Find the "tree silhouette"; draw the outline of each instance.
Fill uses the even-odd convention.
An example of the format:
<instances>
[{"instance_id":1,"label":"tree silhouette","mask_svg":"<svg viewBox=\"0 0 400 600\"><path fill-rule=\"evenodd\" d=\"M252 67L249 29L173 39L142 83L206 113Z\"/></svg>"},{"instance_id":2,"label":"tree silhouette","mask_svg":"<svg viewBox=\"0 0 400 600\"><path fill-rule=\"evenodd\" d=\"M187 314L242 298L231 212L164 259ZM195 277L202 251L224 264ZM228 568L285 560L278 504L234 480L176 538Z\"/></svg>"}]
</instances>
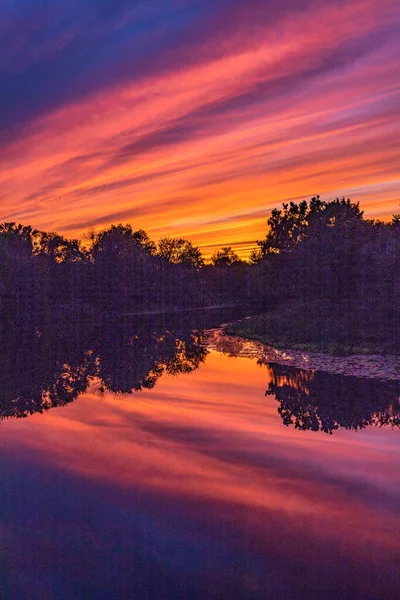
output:
<instances>
[{"instance_id":1,"label":"tree silhouette","mask_svg":"<svg viewBox=\"0 0 400 600\"><path fill-rule=\"evenodd\" d=\"M224 247L220 249L222 250L215 251L210 260L210 261L213 266L228 266L237 265L241 263L238 255L233 251L231 247Z\"/></svg>"},{"instance_id":2,"label":"tree silhouette","mask_svg":"<svg viewBox=\"0 0 400 600\"><path fill-rule=\"evenodd\" d=\"M174 265L185 265L200 268L203 266L204 262L200 249L189 241L182 238L174 238L166 236L160 239L157 246L156 255Z\"/></svg>"},{"instance_id":3,"label":"tree silhouette","mask_svg":"<svg viewBox=\"0 0 400 600\"><path fill-rule=\"evenodd\" d=\"M389 223L364 218L359 205L343 198L327 202L316 196L308 202L292 202L272 211L265 239L259 242L250 264L241 261L229 245L213 253L210 264L206 264L199 248L183 238L162 237L156 245L142 229L134 230L130 224L118 224L90 234L87 248L54 232L48 233L12 222L0 224L0 330L55 319L101 319L103 315L190 309L220 305L247 304L249 312L281 312L267 327L277 340L312 343L322 346L368 348L371 344L383 351L399 352L400 345L400 216L395 214Z\"/></svg>"},{"instance_id":4,"label":"tree silhouette","mask_svg":"<svg viewBox=\"0 0 400 600\"><path fill-rule=\"evenodd\" d=\"M354 219L362 219L363 214L360 210L359 204L352 203L350 199L341 198L328 202L321 200L319 196L315 196L309 202L303 201L299 203L291 202L283 205L283 209L273 209L271 216L268 220L268 232L265 240L257 242L260 249L260 257L271 254L275 254L291 248L307 237L315 235L323 229L330 228L350 222Z\"/></svg>"},{"instance_id":5,"label":"tree silhouette","mask_svg":"<svg viewBox=\"0 0 400 600\"><path fill-rule=\"evenodd\" d=\"M84 252L79 241L75 239L69 240L56 233L39 232L37 238L34 251L36 255L40 255L48 257L54 263L71 263L84 260Z\"/></svg>"}]
</instances>

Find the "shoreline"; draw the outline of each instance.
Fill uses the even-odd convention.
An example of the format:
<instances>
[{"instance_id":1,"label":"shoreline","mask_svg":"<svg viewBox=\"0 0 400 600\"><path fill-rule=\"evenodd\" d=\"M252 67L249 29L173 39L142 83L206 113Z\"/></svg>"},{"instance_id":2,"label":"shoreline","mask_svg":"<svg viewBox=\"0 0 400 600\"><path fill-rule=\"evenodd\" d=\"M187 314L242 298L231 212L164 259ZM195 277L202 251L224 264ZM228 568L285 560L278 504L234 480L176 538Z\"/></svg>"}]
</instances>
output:
<instances>
[{"instance_id":1,"label":"shoreline","mask_svg":"<svg viewBox=\"0 0 400 600\"><path fill-rule=\"evenodd\" d=\"M256 359L262 364L267 365L272 363L290 366L300 369L325 372L339 375L370 378L389 381L400 381L400 355L378 354L355 354L347 356L336 356L321 352L314 352L274 347L255 340L226 333L226 327L207 331L207 345L209 349L224 353L232 356Z\"/></svg>"},{"instance_id":2,"label":"shoreline","mask_svg":"<svg viewBox=\"0 0 400 600\"><path fill-rule=\"evenodd\" d=\"M383 326L374 327L372 322L358 322L353 312L336 312L324 312L324 308L317 303L305 305L298 302L284 305L273 311L257 313L229 323L224 327L227 334L258 342L278 349L305 352L320 353L331 356L338 356L345 357L363 355L400 356L399 346L396 336L389 330Z\"/></svg>"}]
</instances>

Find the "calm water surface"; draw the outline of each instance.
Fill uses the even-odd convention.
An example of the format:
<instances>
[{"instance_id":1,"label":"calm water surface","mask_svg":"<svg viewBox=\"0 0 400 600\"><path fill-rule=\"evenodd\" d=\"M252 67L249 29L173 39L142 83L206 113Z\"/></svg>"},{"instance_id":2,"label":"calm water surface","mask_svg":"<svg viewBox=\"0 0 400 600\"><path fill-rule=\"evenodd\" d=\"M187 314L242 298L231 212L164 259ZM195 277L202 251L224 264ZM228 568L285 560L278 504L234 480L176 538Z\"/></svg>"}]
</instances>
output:
<instances>
[{"instance_id":1,"label":"calm water surface","mask_svg":"<svg viewBox=\"0 0 400 600\"><path fill-rule=\"evenodd\" d=\"M349 378L331 379L281 367L258 365L256 357L233 357L214 350L202 353L197 365L182 343L177 343L172 363L158 361L139 392L114 394L111 373L119 382L124 375L116 372L116 364L127 360L113 348L112 354L117 356L107 377L89 377L87 390L67 405L19 419L4 419L0 427L1 510L1 598L13 600L246 599L400 599L400 434L395 425L398 388ZM6 415L21 401L20 397L7 406ZM61 365L66 372L71 376L69 365Z\"/></svg>"}]
</instances>

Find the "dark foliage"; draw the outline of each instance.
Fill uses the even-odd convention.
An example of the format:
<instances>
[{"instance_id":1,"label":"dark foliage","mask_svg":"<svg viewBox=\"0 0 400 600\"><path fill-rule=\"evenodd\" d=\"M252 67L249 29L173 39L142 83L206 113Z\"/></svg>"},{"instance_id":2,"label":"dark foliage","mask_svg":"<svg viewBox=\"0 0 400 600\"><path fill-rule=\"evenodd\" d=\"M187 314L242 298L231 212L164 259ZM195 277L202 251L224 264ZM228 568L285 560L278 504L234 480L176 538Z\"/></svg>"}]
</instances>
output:
<instances>
[{"instance_id":1,"label":"dark foliage","mask_svg":"<svg viewBox=\"0 0 400 600\"><path fill-rule=\"evenodd\" d=\"M114 225L96 234L91 233L88 247L83 247L79 240L68 240L58 234L41 232L15 223L0 224L0 310L1 326L6 329L11 326L42 321L45 314L59 316L65 313L95 315L115 313L120 314L135 312L183 309L242 302L246 292L246 286L243 273L245 266L239 261L242 273L235 280L234 273L225 273L225 269L205 265L200 249L188 241L180 238L162 238L156 246L143 230L134 231L130 225Z\"/></svg>"},{"instance_id":2,"label":"dark foliage","mask_svg":"<svg viewBox=\"0 0 400 600\"><path fill-rule=\"evenodd\" d=\"M249 274L249 296L260 311L280 309L274 325L278 338L281 330L287 329L287 334L297 337L290 307L287 312L292 327L277 323L285 313L281 306L296 306L298 326L303 329L304 342L315 342L326 346L328 342L348 345L355 342L359 347L373 342L391 351L398 351L400 347L400 231L398 215L389 223L365 219L358 205L343 198L327 203L316 197L309 202L283 204L283 210L274 210L268 222L269 230L265 240L259 242L259 250L251 255L254 265Z\"/></svg>"},{"instance_id":3,"label":"dark foliage","mask_svg":"<svg viewBox=\"0 0 400 600\"><path fill-rule=\"evenodd\" d=\"M372 425L400 427L400 383L395 381L385 381L301 370L283 365L271 364L269 367L272 380L265 395L274 395L279 403L278 411L285 425L291 425L301 430L323 431L330 434L340 428L358 430Z\"/></svg>"},{"instance_id":4,"label":"dark foliage","mask_svg":"<svg viewBox=\"0 0 400 600\"><path fill-rule=\"evenodd\" d=\"M246 303L252 313L278 311L277 316L265 320L265 331L254 332L275 340L315 343L320 347L337 346L375 347L398 352L400 344L400 215L395 215L390 223L365 219L359 205L344 198L325 203L317 196L306 202L284 204L282 209L274 209L268 221L268 233L251 257L251 264L241 260L229 246L214 253L209 264L205 263L199 248L186 239L165 237L155 244L143 230L134 231L130 225L114 225L90 236L87 248L77 240L69 240L58 234L39 232L28 226L11 223L0 224L0 317L2 329L41 322L45 317L60 318L67 314L80 318L85 315L98 319L100 315L177 310Z\"/></svg>"},{"instance_id":5,"label":"dark foliage","mask_svg":"<svg viewBox=\"0 0 400 600\"><path fill-rule=\"evenodd\" d=\"M56 322L38 326L24 326L3 334L0 340L0 376L2 383L0 394L0 419L25 417L31 414L70 403L91 386L99 392L106 391L129 394L139 390L152 388L164 373L172 375L191 372L203 362L207 353L200 331L187 329L187 324L176 320L167 322L145 320L133 322L112 319L97 326Z\"/></svg>"}]
</instances>

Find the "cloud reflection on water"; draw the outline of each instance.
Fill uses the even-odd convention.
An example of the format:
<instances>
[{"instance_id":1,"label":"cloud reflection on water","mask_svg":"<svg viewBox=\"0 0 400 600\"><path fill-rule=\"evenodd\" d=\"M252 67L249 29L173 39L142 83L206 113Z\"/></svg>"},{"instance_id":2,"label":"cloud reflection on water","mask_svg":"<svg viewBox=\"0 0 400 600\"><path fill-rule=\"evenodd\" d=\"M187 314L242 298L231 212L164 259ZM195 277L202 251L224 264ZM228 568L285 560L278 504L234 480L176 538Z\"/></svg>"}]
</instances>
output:
<instances>
[{"instance_id":1,"label":"cloud reflection on water","mask_svg":"<svg viewBox=\"0 0 400 600\"><path fill-rule=\"evenodd\" d=\"M125 497L137 504L139 497L148 501L168 531L178 548L187 547L189 537L192 544L207 545L218 566L228 539L235 557L257 554L261 565L274 564L286 594L275 589L276 598L301 598L301 586L295 591L285 586L299 585L299 567L306 587L323 574L326 580L318 583L322 588L329 583L332 592L346 580L349 593L357 588L358 598L374 598L369 592L381 579L388 590L397 586L394 565L400 554L398 509L400 488L398 433L389 429L370 428L362 432L338 431L331 437L324 434L285 428L277 412L276 399L263 397L268 383L268 371L249 359L228 357L212 351L203 367L187 376L164 377L155 388L130 397L105 394L102 398L89 392L72 405L21 421L5 422L1 428L1 454L25 457L45 471L55 471L60 477L75 478L106 489L113 502L119 504ZM144 545L150 554L163 536L159 522ZM168 525L172 513L190 521L172 534ZM270 580L259 568L254 583L256 592Z\"/></svg>"}]
</instances>

